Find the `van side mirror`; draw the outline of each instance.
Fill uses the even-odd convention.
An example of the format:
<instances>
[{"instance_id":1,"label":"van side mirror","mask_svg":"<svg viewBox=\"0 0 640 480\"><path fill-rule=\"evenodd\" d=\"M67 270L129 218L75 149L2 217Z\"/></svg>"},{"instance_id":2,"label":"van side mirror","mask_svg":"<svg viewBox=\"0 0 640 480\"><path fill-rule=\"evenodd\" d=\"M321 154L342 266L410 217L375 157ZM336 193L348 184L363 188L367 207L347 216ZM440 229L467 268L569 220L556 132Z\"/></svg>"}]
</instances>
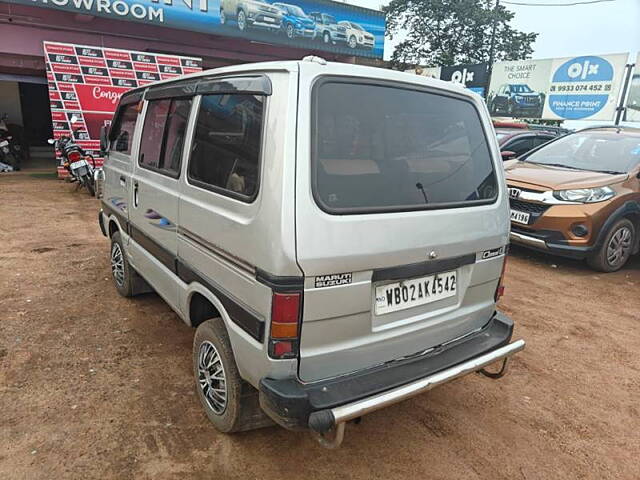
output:
<instances>
[{"instance_id":1,"label":"van side mirror","mask_svg":"<svg viewBox=\"0 0 640 480\"><path fill-rule=\"evenodd\" d=\"M102 125L100 131L100 154L103 155L106 153L108 146L108 137L109 129L107 125Z\"/></svg>"},{"instance_id":2,"label":"van side mirror","mask_svg":"<svg viewBox=\"0 0 640 480\"><path fill-rule=\"evenodd\" d=\"M505 150L506 151L501 151L502 160L504 161L513 159L517 157L517 156L516 152Z\"/></svg>"}]
</instances>

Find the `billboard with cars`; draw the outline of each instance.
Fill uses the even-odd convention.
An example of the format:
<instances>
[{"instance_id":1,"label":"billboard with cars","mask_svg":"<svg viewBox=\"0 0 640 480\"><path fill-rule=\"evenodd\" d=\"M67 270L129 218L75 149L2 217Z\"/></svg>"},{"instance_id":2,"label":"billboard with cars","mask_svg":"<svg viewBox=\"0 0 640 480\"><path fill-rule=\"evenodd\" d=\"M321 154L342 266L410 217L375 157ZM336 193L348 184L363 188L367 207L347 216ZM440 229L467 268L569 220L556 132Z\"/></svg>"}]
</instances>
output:
<instances>
[{"instance_id":1,"label":"billboard with cars","mask_svg":"<svg viewBox=\"0 0 640 480\"><path fill-rule=\"evenodd\" d=\"M42 0L11 0L8 2L55 9L119 20L124 20L211 34L239 37L269 43L284 44L303 49L323 50L341 54L383 58L385 19L383 12L327 0L163 0Z\"/></svg>"},{"instance_id":2,"label":"billboard with cars","mask_svg":"<svg viewBox=\"0 0 640 480\"><path fill-rule=\"evenodd\" d=\"M202 70L202 62L200 58L158 54L101 47L51 42L44 42L49 95L53 126L54 137L58 138L63 135L72 136L78 145L95 158L97 167L103 164L99 152L99 139L101 126L110 122L121 95L132 88L145 85L154 81L173 78L183 74L194 73ZM58 176L65 176L66 170L58 166ZM70 119L74 115L79 119L71 126Z\"/></svg>"},{"instance_id":3,"label":"billboard with cars","mask_svg":"<svg viewBox=\"0 0 640 480\"><path fill-rule=\"evenodd\" d=\"M628 53L597 56L596 55L550 59L501 62L494 64L487 99L487 104L492 115L560 120L595 120L608 121L613 120L623 80Z\"/></svg>"}]
</instances>

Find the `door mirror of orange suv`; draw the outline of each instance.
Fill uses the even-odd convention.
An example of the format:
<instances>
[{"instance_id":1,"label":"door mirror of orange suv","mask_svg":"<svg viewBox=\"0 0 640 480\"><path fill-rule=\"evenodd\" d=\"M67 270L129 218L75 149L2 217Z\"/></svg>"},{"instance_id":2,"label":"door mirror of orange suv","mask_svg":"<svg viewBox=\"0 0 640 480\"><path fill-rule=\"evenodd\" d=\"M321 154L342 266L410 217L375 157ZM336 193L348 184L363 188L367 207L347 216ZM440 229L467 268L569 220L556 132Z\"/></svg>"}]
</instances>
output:
<instances>
[{"instance_id":1,"label":"door mirror of orange suv","mask_svg":"<svg viewBox=\"0 0 640 480\"><path fill-rule=\"evenodd\" d=\"M515 151L504 150L506 151L501 151L502 160L504 161L514 159L512 158L516 158L517 155Z\"/></svg>"}]
</instances>

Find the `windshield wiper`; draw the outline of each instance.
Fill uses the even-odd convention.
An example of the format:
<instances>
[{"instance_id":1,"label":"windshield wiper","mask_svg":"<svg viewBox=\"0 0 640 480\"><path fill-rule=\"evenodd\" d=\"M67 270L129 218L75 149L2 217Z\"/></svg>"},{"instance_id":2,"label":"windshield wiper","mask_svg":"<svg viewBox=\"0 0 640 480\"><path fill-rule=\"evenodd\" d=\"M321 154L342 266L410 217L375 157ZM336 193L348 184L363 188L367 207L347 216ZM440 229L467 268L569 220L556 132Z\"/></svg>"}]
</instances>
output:
<instances>
[{"instance_id":1,"label":"windshield wiper","mask_svg":"<svg viewBox=\"0 0 640 480\"><path fill-rule=\"evenodd\" d=\"M548 163L536 162L528 161L528 163L536 164L540 165L549 166L559 167L564 168L576 170L585 170L585 169L577 167L564 164L554 163Z\"/></svg>"},{"instance_id":2,"label":"windshield wiper","mask_svg":"<svg viewBox=\"0 0 640 480\"><path fill-rule=\"evenodd\" d=\"M613 170L591 170L591 171L599 173L609 174L616 175L621 174L625 174L626 172L617 171Z\"/></svg>"},{"instance_id":3,"label":"windshield wiper","mask_svg":"<svg viewBox=\"0 0 640 480\"><path fill-rule=\"evenodd\" d=\"M421 182L417 182L419 183L416 183L416 188L421 191L425 201L425 205L429 203L427 195L422 183Z\"/></svg>"}]
</instances>

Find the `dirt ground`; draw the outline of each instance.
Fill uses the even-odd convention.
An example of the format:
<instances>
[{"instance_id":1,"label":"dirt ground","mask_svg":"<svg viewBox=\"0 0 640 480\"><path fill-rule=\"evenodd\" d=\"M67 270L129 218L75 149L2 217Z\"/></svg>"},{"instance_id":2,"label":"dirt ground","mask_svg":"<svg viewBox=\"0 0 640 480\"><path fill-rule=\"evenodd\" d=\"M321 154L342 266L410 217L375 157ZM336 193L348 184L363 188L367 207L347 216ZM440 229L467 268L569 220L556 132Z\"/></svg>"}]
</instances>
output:
<instances>
[{"instance_id":1,"label":"dirt ground","mask_svg":"<svg viewBox=\"0 0 640 480\"><path fill-rule=\"evenodd\" d=\"M110 280L107 240L101 235L96 221L98 202L66 182L22 173L0 175L0 478L93 478L392 479L640 479L640 256L618 274L596 274L581 263L549 257L513 247L508 269L507 292L500 308L516 320L516 336L527 340L527 347L511 364L510 374L496 382L475 374L364 418L360 425L348 425L344 445L336 451L323 450L308 434L289 432L277 427L230 436L217 433L207 421L194 393L190 352L193 332L153 293L130 300L119 297Z\"/></svg>"}]
</instances>

